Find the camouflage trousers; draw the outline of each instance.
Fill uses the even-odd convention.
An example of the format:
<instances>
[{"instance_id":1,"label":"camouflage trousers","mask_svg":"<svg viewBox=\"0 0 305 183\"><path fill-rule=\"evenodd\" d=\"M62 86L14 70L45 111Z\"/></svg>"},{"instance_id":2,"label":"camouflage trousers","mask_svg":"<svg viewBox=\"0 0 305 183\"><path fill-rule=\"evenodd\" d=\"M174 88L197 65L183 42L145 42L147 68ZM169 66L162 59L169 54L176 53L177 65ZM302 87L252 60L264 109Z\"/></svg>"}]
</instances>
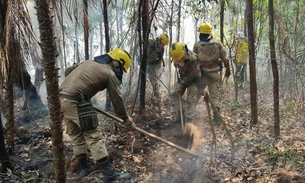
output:
<instances>
[{"instance_id":1,"label":"camouflage trousers","mask_svg":"<svg viewBox=\"0 0 305 183\"><path fill-rule=\"evenodd\" d=\"M80 124L78 116L77 105L77 101L64 98L60 97L61 107L61 112L62 110L64 116L63 120L66 126L66 132L69 136L71 139L73 151L74 155L77 156L83 154L87 154L87 147L89 148L92 154L93 159L96 161L108 156L108 154L103 137L100 131L97 129L82 131L80 127Z\"/></svg>"},{"instance_id":2,"label":"camouflage trousers","mask_svg":"<svg viewBox=\"0 0 305 183\"><path fill-rule=\"evenodd\" d=\"M185 93L186 91L186 96L187 106L183 106L184 116L190 119L193 119L196 113L196 107L200 98L200 95L198 91L197 86L195 82L194 82L188 86L184 91L181 92ZM179 96L178 90L180 90L179 85L179 83L176 83L175 86L173 94L173 99L175 111L180 111L180 107Z\"/></svg>"},{"instance_id":3,"label":"camouflage trousers","mask_svg":"<svg viewBox=\"0 0 305 183\"><path fill-rule=\"evenodd\" d=\"M202 80L202 86L204 86L204 89L207 85L209 93L212 100L216 107L222 107L220 106L219 95L219 90L218 85L221 77L218 72L208 72L208 73L211 77L211 79L205 78L207 77L202 77L201 82Z\"/></svg>"},{"instance_id":4,"label":"camouflage trousers","mask_svg":"<svg viewBox=\"0 0 305 183\"><path fill-rule=\"evenodd\" d=\"M153 95L157 97L160 97L160 84L159 79L161 78L159 78L161 74L160 73L161 68L160 67L162 66L158 65L149 65L148 63L147 68L147 73L151 84L153 89Z\"/></svg>"}]
</instances>

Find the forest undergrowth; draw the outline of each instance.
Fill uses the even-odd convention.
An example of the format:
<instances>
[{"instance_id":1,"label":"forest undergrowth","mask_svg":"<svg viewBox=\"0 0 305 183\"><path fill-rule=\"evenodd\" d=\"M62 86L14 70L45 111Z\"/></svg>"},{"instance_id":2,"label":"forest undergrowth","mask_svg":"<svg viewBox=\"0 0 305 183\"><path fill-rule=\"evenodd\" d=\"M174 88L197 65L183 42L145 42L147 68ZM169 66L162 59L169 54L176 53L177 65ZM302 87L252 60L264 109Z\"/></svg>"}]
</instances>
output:
<instances>
[{"instance_id":1,"label":"forest undergrowth","mask_svg":"<svg viewBox=\"0 0 305 183\"><path fill-rule=\"evenodd\" d=\"M216 141L212 141L212 130L210 125L206 107L202 98L198 103L196 119L192 123L196 128L194 132L194 143L191 152L201 154L202 158L197 158L154 139L145 136L135 131L127 131L119 126L115 126L115 121L99 114L100 123L99 127L103 134L112 164L118 170L131 172L135 177L129 181L116 181L120 182L145 183L254 183L298 183L305 182L304 170L305 166L304 126L305 117L299 113L290 113L294 106L287 108L284 101L280 100L281 135L279 139L274 139L273 110L273 99L271 91L265 91L258 94L258 102L259 120L257 125L251 125L251 115L249 89L239 89L239 101L234 101L234 91L227 91L222 94L222 103L221 114L234 140L234 159L232 159L232 146L227 134L222 126L215 126ZM48 118L35 119L29 118L27 111L21 109L23 101L18 101L16 105L16 123L22 131L22 137L16 137L14 149L10 153L15 168L4 174L0 174L0 182L54 182L54 172L52 162L52 144ZM172 123L175 114L170 96L164 94L161 101L148 99L144 114L138 115L137 105L131 116L138 127L167 140L182 146L181 139L181 125ZM67 171L67 182L101 182L102 175L100 171L94 172L85 178L81 179L77 176L80 170L78 163L73 154L69 137L64 133L65 150ZM212 142L216 142L216 146L212 150ZM96 98L102 101L103 98Z\"/></svg>"}]
</instances>

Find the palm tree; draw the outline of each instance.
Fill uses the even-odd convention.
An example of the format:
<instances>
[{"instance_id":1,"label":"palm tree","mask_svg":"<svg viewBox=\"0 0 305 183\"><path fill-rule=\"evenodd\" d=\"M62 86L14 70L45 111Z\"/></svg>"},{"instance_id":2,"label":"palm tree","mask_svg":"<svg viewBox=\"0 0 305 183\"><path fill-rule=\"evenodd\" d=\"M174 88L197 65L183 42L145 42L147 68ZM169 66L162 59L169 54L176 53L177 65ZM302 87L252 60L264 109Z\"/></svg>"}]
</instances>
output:
<instances>
[{"instance_id":1,"label":"palm tree","mask_svg":"<svg viewBox=\"0 0 305 183\"><path fill-rule=\"evenodd\" d=\"M35 0L39 25L40 39L40 44L42 52L43 62L45 72L48 100L49 112L51 120L51 125L50 123L52 138L52 142L53 154L54 158L53 161L55 169L55 176L56 182L61 183L66 182L65 159L64 153L63 136L63 132L61 120L60 110L59 93L58 78L58 74L56 66L56 48L54 39L53 26L53 22L52 18L51 7L48 0Z\"/></svg>"}]
</instances>

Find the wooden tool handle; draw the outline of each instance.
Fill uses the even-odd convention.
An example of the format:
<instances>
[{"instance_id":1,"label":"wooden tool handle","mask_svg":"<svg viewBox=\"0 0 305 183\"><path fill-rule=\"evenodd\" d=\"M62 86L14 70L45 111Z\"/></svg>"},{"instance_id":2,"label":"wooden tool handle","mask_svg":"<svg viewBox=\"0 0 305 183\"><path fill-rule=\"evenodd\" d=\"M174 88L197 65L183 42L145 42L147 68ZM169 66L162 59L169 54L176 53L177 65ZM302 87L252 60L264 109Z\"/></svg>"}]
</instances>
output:
<instances>
[{"instance_id":1,"label":"wooden tool handle","mask_svg":"<svg viewBox=\"0 0 305 183\"><path fill-rule=\"evenodd\" d=\"M182 151L195 157L202 157L198 154L196 154L192 152L187 149L177 145L169 141L155 135L139 128L138 127L134 127L135 130L140 133L149 137L153 138L162 142L170 146ZM97 111L121 123L123 123L123 120L111 114L96 107L95 106L96 111Z\"/></svg>"}]
</instances>

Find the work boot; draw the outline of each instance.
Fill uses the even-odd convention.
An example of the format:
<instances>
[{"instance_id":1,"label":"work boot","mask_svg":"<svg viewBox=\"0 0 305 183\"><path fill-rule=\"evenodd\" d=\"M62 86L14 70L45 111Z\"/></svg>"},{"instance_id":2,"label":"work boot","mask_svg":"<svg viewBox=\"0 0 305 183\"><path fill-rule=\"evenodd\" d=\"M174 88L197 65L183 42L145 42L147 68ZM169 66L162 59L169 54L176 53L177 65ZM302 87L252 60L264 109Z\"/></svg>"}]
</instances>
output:
<instances>
[{"instance_id":1,"label":"work boot","mask_svg":"<svg viewBox=\"0 0 305 183\"><path fill-rule=\"evenodd\" d=\"M214 110L213 115L213 119L215 124L218 125L220 124L220 120L218 116ZM220 108L218 107L216 107L219 113L220 113Z\"/></svg>"},{"instance_id":2,"label":"work boot","mask_svg":"<svg viewBox=\"0 0 305 183\"><path fill-rule=\"evenodd\" d=\"M98 161L98 166L101 171L103 175L103 182L108 183L109 183L116 180L130 180L132 177L133 176L129 173L121 173L114 169L112 165L110 163L108 158L103 158L103 159Z\"/></svg>"},{"instance_id":3,"label":"work boot","mask_svg":"<svg viewBox=\"0 0 305 183\"><path fill-rule=\"evenodd\" d=\"M88 175L94 171L96 170L96 166L93 165L88 162L87 156L86 154L82 154L75 157L78 159L78 160L80 164L81 168L80 174L79 175L80 177L84 177Z\"/></svg>"}]
</instances>

